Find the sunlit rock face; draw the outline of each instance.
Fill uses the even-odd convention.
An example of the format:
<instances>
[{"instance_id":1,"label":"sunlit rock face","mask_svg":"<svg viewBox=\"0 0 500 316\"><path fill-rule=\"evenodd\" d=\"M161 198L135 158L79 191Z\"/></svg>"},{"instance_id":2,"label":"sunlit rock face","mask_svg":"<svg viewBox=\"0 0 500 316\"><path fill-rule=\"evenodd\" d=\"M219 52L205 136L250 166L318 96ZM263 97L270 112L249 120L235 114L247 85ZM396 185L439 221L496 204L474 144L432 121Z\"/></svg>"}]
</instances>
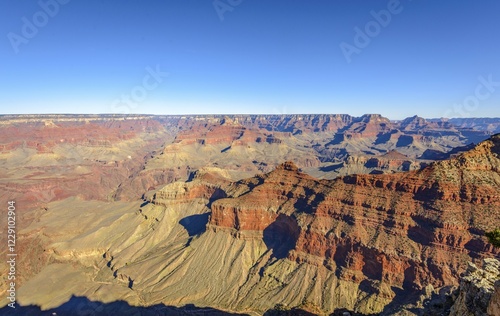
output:
<instances>
[{"instance_id":1,"label":"sunlit rock face","mask_svg":"<svg viewBox=\"0 0 500 316\"><path fill-rule=\"evenodd\" d=\"M469 261L476 262L499 254L485 241L484 232L500 226L499 136L493 136L478 145L469 146L459 127L413 118L400 122L392 122L379 115L368 115L358 118L342 115L288 115L278 116L144 117L115 118L61 117L2 122L1 128L18 131L19 135L2 143L0 157L2 200L16 199L22 212L19 222L18 242L20 276L18 294L21 305L33 304L46 309L55 308L76 297L106 303L122 300L130 305L207 306L229 312L263 314L270 310L299 308L315 314L328 314L341 310L367 314L393 314L403 309L422 309L422 297L448 286L458 286ZM439 161L418 158L431 148L440 152ZM469 137L488 138L488 133L475 132ZM28 142L23 142L29 133L35 136Z\"/></svg>"},{"instance_id":2,"label":"sunlit rock face","mask_svg":"<svg viewBox=\"0 0 500 316\"><path fill-rule=\"evenodd\" d=\"M499 300L498 299L500 293L498 292L499 288L497 283L500 279L500 262L492 258L485 258L482 263L482 267L477 267L474 263L469 263L467 268L461 278L460 285L455 301L450 312L450 316L454 316L463 315L467 316L480 315L498 315Z\"/></svg>"}]
</instances>

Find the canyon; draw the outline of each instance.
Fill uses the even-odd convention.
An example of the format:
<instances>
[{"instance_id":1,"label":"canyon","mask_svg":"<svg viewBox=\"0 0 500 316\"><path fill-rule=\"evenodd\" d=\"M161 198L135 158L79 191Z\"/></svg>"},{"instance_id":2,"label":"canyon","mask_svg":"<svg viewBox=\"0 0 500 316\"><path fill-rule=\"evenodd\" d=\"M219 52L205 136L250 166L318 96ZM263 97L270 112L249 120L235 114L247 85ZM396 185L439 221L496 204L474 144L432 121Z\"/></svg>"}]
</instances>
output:
<instances>
[{"instance_id":1,"label":"canyon","mask_svg":"<svg viewBox=\"0 0 500 316\"><path fill-rule=\"evenodd\" d=\"M422 315L431 297L457 288L469 262L476 264L500 255L483 234L500 226L500 150L499 119L426 119L415 116L395 122L375 113L357 117L345 115L214 115L200 116L104 115L0 115L0 202L17 201L17 295L19 305L29 310L55 311L60 315L75 310L98 313L120 308L124 314L145 307L144 313L166 310L172 315L185 313L271 315L297 310L314 315L329 315L343 311L365 315ZM0 293L5 298L7 263L1 262L2 282ZM6 216L1 217L0 226L7 227ZM7 244L5 236L0 236L0 243Z\"/></svg>"}]
</instances>

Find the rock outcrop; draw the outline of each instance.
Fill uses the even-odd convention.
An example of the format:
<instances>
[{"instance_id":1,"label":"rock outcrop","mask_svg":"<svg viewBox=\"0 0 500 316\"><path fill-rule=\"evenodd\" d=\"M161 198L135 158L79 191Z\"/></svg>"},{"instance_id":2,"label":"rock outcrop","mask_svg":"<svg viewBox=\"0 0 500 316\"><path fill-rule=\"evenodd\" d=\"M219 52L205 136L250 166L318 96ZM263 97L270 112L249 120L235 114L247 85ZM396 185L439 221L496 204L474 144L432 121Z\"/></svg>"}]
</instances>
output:
<instances>
[{"instance_id":1,"label":"rock outcrop","mask_svg":"<svg viewBox=\"0 0 500 316\"><path fill-rule=\"evenodd\" d=\"M244 236L246 231L260 231L265 238L266 230L274 229L274 235L288 235L289 239L280 241L281 249L273 249L278 255L292 261L324 267L337 273L338 278L359 285L369 282L371 290L379 293L378 300L398 299L390 287L396 287L407 291L425 291L427 284L437 288L457 284L460 269L470 257L479 258L498 253L483 240L482 233L500 222L499 204L500 182L498 149L500 144L500 137L496 136L468 152L448 161L435 163L421 171L391 175L360 175L344 177L333 181L322 181L298 172L298 168L291 163L286 163L263 177L242 181L229 197L213 203L210 224L217 232L217 227L232 229L240 233L235 236ZM362 309L363 312L380 312L379 306L372 309ZM474 214L488 214L485 218Z\"/></svg>"},{"instance_id":2,"label":"rock outcrop","mask_svg":"<svg viewBox=\"0 0 500 316\"><path fill-rule=\"evenodd\" d=\"M466 271L462 276L456 300L450 311L450 316L492 316L499 315L499 299L500 294L499 290L500 274L500 261L490 258L484 258L481 269L472 263L469 263Z\"/></svg>"},{"instance_id":3,"label":"rock outcrop","mask_svg":"<svg viewBox=\"0 0 500 316\"><path fill-rule=\"evenodd\" d=\"M500 280L497 279L494 284L494 290L491 296L490 301L488 305L487 312L490 315L500 315Z\"/></svg>"}]
</instances>

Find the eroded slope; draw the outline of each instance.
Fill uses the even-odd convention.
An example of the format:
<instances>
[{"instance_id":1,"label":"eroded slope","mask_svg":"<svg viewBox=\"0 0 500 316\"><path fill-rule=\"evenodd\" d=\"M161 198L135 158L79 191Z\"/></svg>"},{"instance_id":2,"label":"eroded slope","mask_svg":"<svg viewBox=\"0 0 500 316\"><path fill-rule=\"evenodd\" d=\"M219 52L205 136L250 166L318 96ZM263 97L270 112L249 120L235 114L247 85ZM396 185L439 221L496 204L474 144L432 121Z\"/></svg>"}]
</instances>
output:
<instances>
[{"instance_id":1,"label":"eroded slope","mask_svg":"<svg viewBox=\"0 0 500 316\"><path fill-rule=\"evenodd\" d=\"M197 171L189 182L177 182L146 194L144 203L125 204L68 200L50 203L37 222L21 232L21 238L39 238L46 260L39 273L19 288L20 302L49 308L60 305L73 294L105 302L121 299L137 305L157 304L210 306L224 310L260 314L278 304L287 308L300 306L311 311L329 313L341 307L364 313L391 313L402 306L418 306L418 297L428 291L428 285L438 288L456 283L467 261L497 254L483 237L484 231L500 226L500 162L499 158L500 138L498 134L467 152L449 160L434 163L422 170L388 175L351 175L332 180L320 180L303 173L293 162L284 163L271 172L235 182L229 181L227 172L213 167ZM65 225L69 228L58 232L57 228Z\"/></svg>"}]
</instances>

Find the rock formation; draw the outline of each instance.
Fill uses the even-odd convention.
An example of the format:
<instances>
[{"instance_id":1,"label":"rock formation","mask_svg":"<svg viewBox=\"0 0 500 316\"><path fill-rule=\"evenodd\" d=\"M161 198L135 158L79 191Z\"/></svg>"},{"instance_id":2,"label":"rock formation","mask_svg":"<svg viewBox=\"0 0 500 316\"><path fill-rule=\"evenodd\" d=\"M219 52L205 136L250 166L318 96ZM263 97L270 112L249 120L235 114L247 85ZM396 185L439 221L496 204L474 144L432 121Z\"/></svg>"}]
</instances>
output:
<instances>
[{"instance_id":1,"label":"rock formation","mask_svg":"<svg viewBox=\"0 0 500 316\"><path fill-rule=\"evenodd\" d=\"M500 263L497 259L487 258L483 260L482 268L478 268L475 264L469 263L467 269L461 279L459 290L455 302L450 311L450 316L489 316L499 315L499 302L498 298L500 294L499 290L500 274Z\"/></svg>"},{"instance_id":2,"label":"rock formation","mask_svg":"<svg viewBox=\"0 0 500 316\"><path fill-rule=\"evenodd\" d=\"M133 118L61 116L37 118L3 118L0 128L13 132L21 127L44 136L26 141L27 131L19 131L17 138L4 139L0 161L2 200L16 199L23 210L18 233L19 269L24 271L19 281L18 297L20 305L35 305L45 310L56 308L78 296L105 304L124 300L127 306L185 306L190 304L224 311L259 315L274 310L297 310L317 314L344 312L389 315L423 307L425 300L451 286L458 286L460 276L469 261L477 262L499 255L486 241L483 233L500 226L500 135L495 135L468 150L441 161L420 160L415 157L430 149L447 152L468 142L459 127L412 118L404 123L390 121L376 114L355 118L345 115L290 115L284 116L138 117ZM474 137L487 137L488 133L473 131ZM361 174L350 174L358 166L365 168ZM108 135L94 132L101 131L114 131ZM344 174L335 168L341 163ZM8 268L2 262L0 270ZM467 304L466 294L461 301Z\"/></svg>"}]
</instances>

